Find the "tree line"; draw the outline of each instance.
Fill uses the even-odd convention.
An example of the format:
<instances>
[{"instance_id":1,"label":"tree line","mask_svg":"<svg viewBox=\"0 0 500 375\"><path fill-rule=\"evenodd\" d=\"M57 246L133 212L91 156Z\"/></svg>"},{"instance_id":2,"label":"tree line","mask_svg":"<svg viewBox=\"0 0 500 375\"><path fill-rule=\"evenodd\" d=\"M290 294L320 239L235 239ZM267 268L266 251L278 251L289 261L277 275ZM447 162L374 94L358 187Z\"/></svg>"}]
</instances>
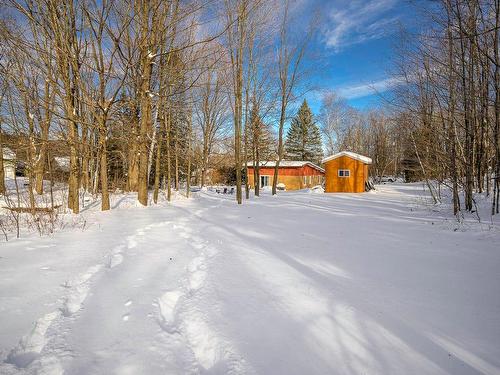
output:
<instances>
[{"instance_id":1,"label":"tree line","mask_svg":"<svg viewBox=\"0 0 500 375\"><path fill-rule=\"evenodd\" d=\"M441 202L441 185L452 191L453 212L458 218L463 211L476 212L475 194L483 194L491 198L491 215L498 214L500 203L500 59L499 50L500 0L440 0L417 3L415 9L421 20L421 31L402 30L394 49L392 81L396 88L388 95L382 95L385 105L381 109L362 113L352 108L340 97L334 93L324 95L320 116L325 145L328 150L347 149L365 154L373 158L372 176L406 173L408 178L425 181L435 203Z\"/></svg>"},{"instance_id":2,"label":"tree line","mask_svg":"<svg viewBox=\"0 0 500 375\"><path fill-rule=\"evenodd\" d=\"M244 166L252 163L258 196L259 161L276 159L272 191L275 195L280 160L305 159L320 163L322 155L346 149L373 157L372 176L407 174L411 178L425 180L436 202L440 201L440 185L452 189L454 213L474 210L474 193L483 193L492 197L492 213L499 213L500 175L500 86L498 39L500 0L439 0L420 7L426 24L424 33L402 32L394 56L394 81L399 84L385 107L364 112L355 109L334 92L323 93L320 113L314 118L305 101L297 113L295 109L307 89L306 61L318 25L297 26L296 2L271 0L68 0L3 0L0 5L0 147L11 147L24 162L30 205L35 206L36 196L44 193L44 180L53 180L58 160L68 159L63 179L68 185L67 205L75 214L80 211L82 193L100 194L102 211L110 209L110 191L117 188L135 193L142 206L157 202L161 189L170 201L173 190L185 189L188 196L191 182L201 186L208 184L215 165L234 172L237 203L250 196L250 186L245 183ZM0 164L0 192L5 192L3 168Z\"/></svg>"},{"instance_id":3,"label":"tree line","mask_svg":"<svg viewBox=\"0 0 500 375\"><path fill-rule=\"evenodd\" d=\"M110 188L137 192L137 199L143 206L148 204L148 191L153 190L152 199L156 204L160 188L164 187L169 201L173 190L184 186L188 195L192 180L202 186L206 184L207 173L218 155L231 153L236 174L237 202L242 200L242 167L248 161L260 157L259 150L269 147L274 131L269 129L271 118L279 118L278 155L283 158L283 131L289 105L296 97L295 91L310 31L292 32L292 6L289 2L253 0L190 1L172 0L72 0L68 1L48 0L19 1L6 0L1 3L0 36L0 109L0 148L10 146L23 161L31 206L35 206L35 195L44 194L44 180L48 180L57 160L68 158L66 180L68 188L67 207L77 214L80 210L81 191L101 195L102 210L110 209ZM0 192L5 193L4 176L0 174Z\"/></svg>"},{"instance_id":4,"label":"tree line","mask_svg":"<svg viewBox=\"0 0 500 375\"><path fill-rule=\"evenodd\" d=\"M500 62L499 48L500 0L483 1L475 0L440 0L428 11L429 27L411 46L403 41L397 56L397 74L404 82L397 94L397 114L399 123L406 128L409 140L424 178L428 183L435 200L439 198L429 181L436 180L449 187L453 194L453 211L457 216L461 210L475 211L474 193L484 193L492 198L491 214L499 213L500 181Z\"/></svg>"}]
</instances>

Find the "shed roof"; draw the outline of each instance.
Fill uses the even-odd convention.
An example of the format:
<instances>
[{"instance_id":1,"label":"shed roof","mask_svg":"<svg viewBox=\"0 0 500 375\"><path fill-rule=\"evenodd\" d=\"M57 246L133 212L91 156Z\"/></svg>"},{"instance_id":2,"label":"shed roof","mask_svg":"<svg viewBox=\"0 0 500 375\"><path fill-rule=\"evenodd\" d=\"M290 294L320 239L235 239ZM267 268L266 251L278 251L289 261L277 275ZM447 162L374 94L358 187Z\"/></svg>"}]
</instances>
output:
<instances>
[{"instance_id":1,"label":"shed roof","mask_svg":"<svg viewBox=\"0 0 500 375\"><path fill-rule=\"evenodd\" d=\"M308 165L315 169L320 170L318 171L324 172L324 169L309 161L298 161L282 160L279 165L280 167L297 168L304 167L302 166ZM275 167L276 163L276 161L260 161L259 166L262 167ZM248 163L247 161L247 167L253 167L253 161L249 161Z\"/></svg>"},{"instance_id":2,"label":"shed roof","mask_svg":"<svg viewBox=\"0 0 500 375\"><path fill-rule=\"evenodd\" d=\"M372 164L372 159L368 157L352 152L346 151L342 151L338 153L325 158L322 160L322 164L327 162L343 156L346 156L351 158L362 162L366 164Z\"/></svg>"}]
</instances>

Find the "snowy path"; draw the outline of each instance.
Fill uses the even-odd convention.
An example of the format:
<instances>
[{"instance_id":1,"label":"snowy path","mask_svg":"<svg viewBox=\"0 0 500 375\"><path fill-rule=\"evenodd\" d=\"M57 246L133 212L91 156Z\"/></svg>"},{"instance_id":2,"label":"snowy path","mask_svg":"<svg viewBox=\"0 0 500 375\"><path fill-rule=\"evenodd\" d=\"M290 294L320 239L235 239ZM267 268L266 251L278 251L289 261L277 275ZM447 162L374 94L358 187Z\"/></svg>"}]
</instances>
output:
<instances>
[{"instance_id":1,"label":"snowy path","mask_svg":"<svg viewBox=\"0 0 500 375\"><path fill-rule=\"evenodd\" d=\"M255 198L238 208L230 198L204 192L200 198L156 208L121 210L105 214L98 231L94 226L81 233L59 233L55 238L4 244L0 256L0 346L4 363L0 365L0 373L85 374L448 374L500 374L500 238L498 227L490 231L452 231L440 215L423 210L409 211L416 199L410 187L384 187L378 194L352 195L327 195L295 193ZM30 332L30 323L37 320L35 328ZM25 258L17 271L16 263Z\"/></svg>"}]
</instances>

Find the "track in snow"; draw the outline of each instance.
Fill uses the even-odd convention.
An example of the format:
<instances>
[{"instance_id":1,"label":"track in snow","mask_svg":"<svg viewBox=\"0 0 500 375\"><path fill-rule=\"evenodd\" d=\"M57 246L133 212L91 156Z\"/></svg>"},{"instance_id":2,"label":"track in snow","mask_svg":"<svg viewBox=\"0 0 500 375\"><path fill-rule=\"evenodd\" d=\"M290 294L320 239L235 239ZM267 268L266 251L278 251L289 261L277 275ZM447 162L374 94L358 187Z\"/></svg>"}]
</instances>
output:
<instances>
[{"instance_id":1,"label":"track in snow","mask_svg":"<svg viewBox=\"0 0 500 375\"><path fill-rule=\"evenodd\" d=\"M115 231L107 237L99 259L88 263L60 286L58 298L39 314L33 329L3 356L8 362L0 365L0 373L93 374L335 374L500 374L500 328L498 231L474 232L447 230L446 218L423 210L409 211L418 196L388 187L376 194L331 196L299 193L253 199L240 208L228 197L203 192L201 198L168 206L111 213L103 228ZM43 275L56 271L58 262L33 265ZM56 247L35 248L28 251L45 251L49 254L61 246L55 237ZM80 236L102 234L91 228Z\"/></svg>"}]
</instances>

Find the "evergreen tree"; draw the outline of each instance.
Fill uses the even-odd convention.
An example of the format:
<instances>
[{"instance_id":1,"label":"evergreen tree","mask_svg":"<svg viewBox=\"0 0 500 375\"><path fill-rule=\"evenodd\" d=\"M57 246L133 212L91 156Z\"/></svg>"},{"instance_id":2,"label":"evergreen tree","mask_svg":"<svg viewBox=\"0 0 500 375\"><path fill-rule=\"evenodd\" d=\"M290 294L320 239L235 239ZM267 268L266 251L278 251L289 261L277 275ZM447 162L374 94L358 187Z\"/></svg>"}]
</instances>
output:
<instances>
[{"instance_id":1,"label":"evergreen tree","mask_svg":"<svg viewBox=\"0 0 500 375\"><path fill-rule=\"evenodd\" d=\"M314 120L313 115L305 99L296 116L292 119L290 127L288 130L285 146L287 160L296 160L311 161L319 164L323 156L322 141L320 131Z\"/></svg>"},{"instance_id":2,"label":"evergreen tree","mask_svg":"<svg viewBox=\"0 0 500 375\"><path fill-rule=\"evenodd\" d=\"M250 128L248 144L250 151L250 159L256 161L276 160L276 151L274 146L276 141L270 124L265 123L255 109L254 107L250 112Z\"/></svg>"}]
</instances>

